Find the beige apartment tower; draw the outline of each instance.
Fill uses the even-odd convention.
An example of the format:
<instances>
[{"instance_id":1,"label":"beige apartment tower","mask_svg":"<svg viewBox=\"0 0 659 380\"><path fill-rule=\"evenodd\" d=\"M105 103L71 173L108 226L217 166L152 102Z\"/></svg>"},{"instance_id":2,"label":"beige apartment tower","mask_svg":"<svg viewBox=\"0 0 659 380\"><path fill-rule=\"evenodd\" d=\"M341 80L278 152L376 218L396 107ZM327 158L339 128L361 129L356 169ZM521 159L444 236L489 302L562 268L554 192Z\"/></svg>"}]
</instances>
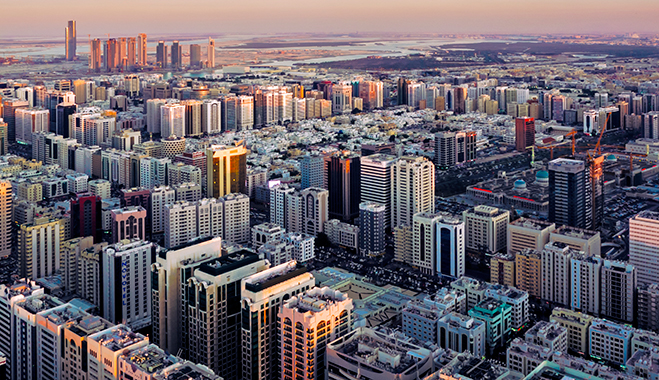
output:
<instances>
[{"instance_id":1,"label":"beige apartment tower","mask_svg":"<svg viewBox=\"0 0 659 380\"><path fill-rule=\"evenodd\" d=\"M329 288L313 288L290 299L283 305L278 315L281 341L280 345L281 369L281 380L306 379L325 379L326 365L326 346L331 342L348 334L351 330L353 306L353 302L347 295ZM302 349L297 348L301 345Z\"/></svg>"},{"instance_id":2,"label":"beige apartment tower","mask_svg":"<svg viewBox=\"0 0 659 380\"><path fill-rule=\"evenodd\" d=\"M434 213L435 177L435 168L432 162L426 158L422 157L403 156L392 167L391 202L392 228L407 225L411 226L414 214L421 212Z\"/></svg>"},{"instance_id":3,"label":"beige apartment tower","mask_svg":"<svg viewBox=\"0 0 659 380\"><path fill-rule=\"evenodd\" d=\"M506 248L507 228L510 217L509 211L505 211L491 206L480 205L463 212L466 232L466 248L477 252L487 251L492 253L501 251Z\"/></svg>"},{"instance_id":4,"label":"beige apartment tower","mask_svg":"<svg viewBox=\"0 0 659 380\"><path fill-rule=\"evenodd\" d=\"M508 253L516 254L528 249L540 252L549 241L549 236L551 232L555 230L555 224L548 222L539 220L523 218L520 218L509 223L507 233L507 249Z\"/></svg>"}]
</instances>

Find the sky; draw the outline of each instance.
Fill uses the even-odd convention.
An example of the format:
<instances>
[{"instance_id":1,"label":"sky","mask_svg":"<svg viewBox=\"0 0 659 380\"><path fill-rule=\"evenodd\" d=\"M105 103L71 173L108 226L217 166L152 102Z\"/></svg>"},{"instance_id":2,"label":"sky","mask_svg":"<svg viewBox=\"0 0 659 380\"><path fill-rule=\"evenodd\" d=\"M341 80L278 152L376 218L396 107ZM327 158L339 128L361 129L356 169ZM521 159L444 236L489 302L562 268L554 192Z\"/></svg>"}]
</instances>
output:
<instances>
[{"instance_id":1,"label":"sky","mask_svg":"<svg viewBox=\"0 0 659 380\"><path fill-rule=\"evenodd\" d=\"M380 32L403 33L514 34L575 33L659 33L659 0L406 0L157 0L113 0L109 1L89 0L41 0L15 1L3 0L0 6L0 38L17 36L62 37L67 20L76 19L79 37L90 35L94 37L135 35L141 32L149 34L252 34L321 32L326 33Z\"/></svg>"}]
</instances>

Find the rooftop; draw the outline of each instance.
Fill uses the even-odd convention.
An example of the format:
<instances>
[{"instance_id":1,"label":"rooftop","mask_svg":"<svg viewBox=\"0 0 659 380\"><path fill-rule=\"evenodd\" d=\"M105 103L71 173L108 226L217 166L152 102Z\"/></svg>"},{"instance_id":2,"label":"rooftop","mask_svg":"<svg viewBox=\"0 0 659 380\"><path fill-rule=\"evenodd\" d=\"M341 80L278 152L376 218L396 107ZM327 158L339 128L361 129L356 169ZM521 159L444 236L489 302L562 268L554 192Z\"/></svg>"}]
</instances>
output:
<instances>
[{"instance_id":1,"label":"rooftop","mask_svg":"<svg viewBox=\"0 0 659 380\"><path fill-rule=\"evenodd\" d=\"M504 302L490 297L486 297L474 307L475 308L471 310L476 310L477 313L481 310L486 310L492 312L498 309L506 306L511 307Z\"/></svg>"},{"instance_id":2,"label":"rooftop","mask_svg":"<svg viewBox=\"0 0 659 380\"><path fill-rule=\"evenodd\" d=\"M643 211L642 211L634 217L634 219L638 218L649 219L659 221L659 212L653 211L645 210Z\"/></svg>"},{"instance_id":3,"label":"rooftop","mask_svg":"<svg viewBox=\"0 0 659 380\"><path fill-rule=\"evenodd\" d=\"M511 222L510 221L510 225L516 226L528 229L531 229L539 231L550 227L555 224L550 222L540 220L525 218L522 217L518 219Z\"/></svg>"},{"instance_id":4,"label":"rooftop","mask_svg":"<svg viewBox=\"0 0 659 380\"><path fill-rule=\"evenodd\" d=\"M561 319L572 322L576 322L582 324L589 324L593 321L594 317L590 316L590 315L562 308L554 308L551 315L551 318Z\"/></svg>"},{"instance_id":5,"label":"rooftop","mask_svg":"<svg viewBox=\"0 0 659 380\"><path fill-rule=\"evenodd\" d=\"M11 298L15 296L22 295L27 297L31 295L33 291L40 289L41 287L37 284L35 282L23 280L19 280L10 286L3 286L4 294L7 298Z\"/></svg>"},{"instance_id":6,"label":"rooftop","mask_svg":"<svg viewBox=\"0 0 659 380\"><path fill-rule=\"evenodd\" d=\"M91 315L88 315L77 321L70 323L66 328L81 337L91 335L109 328L113 326L113 324L105 320L100 317Z\"/></svg>"},{"instance_id":7,"label":"rooftop","mask_svg":"<svg viewBox=\"0 0 659 380\"><path fill-rule=\"evenodd\" d=\"M451 312L443 316L440 320L443 323L445 323L454 328L458 328L475 329L479 327L485 323L472 317L455 312Z\"/></svg>"},{"instance_id":8,"label":"rooftop","mask_svg":"<svg viewBox=\"0 0 659 380\"><path fill-rule=\"evenodd\" d=\"M204 366L195 364L187 361L183 361L175 364L158 372L159 373L153 375L153 380L221 380L222 378L214 374L211 370Z\"/></svg>"},{"instance_id":9,"label":"rooftop","mask_svg":"<svg viewBox=\"0 0 659 380\"><path fill-rule=\"evenodd\" d=\"M493 360L484 360L467 353L464 353L459 355L447 365L439 371L441 379L441 374L442 374L455 378L481 380L493 380L505 377L509 372L507 368L503 364Z\"/></svg>"},{"instance_id":10,"label":"rooftop","mask_svg":"<svg viewBox=\"0 0 659 380\"><path fill-rule=\"evenodd\" d=\"M260 256L250 250L241 249L241 250L219 257L204 263L199 266L199 270L213 276L218 276L229 272L244 266L255 263L260 260Z\"/></svg>"},{"instance_id":11,"label":"rooftop","mask_svg":"<svg viewBox=\"0 0 659 380\"><path fill-rule=\"evenodd\" d=\"M598 331L607 334L615 335L620 336L626 338L631 338L632 334L636 331L633 327L619 324L609 321L601 319L594 319L590 327L590 331Z\"/></svg>"},{"instance_id":12,"label":"rooftop","mask_svg":"<svg viewBox=\"0 0 659 380\"><path fill-rule=\"evenodd\" d=\"M599 236L599 232L590 230L573 227L567 226L562 226L551 232L552 235L560 235L574 238L585 239L589 239L596 236Z\"/></svg>"},{"instance_id":13,"label":"rooftop","mask_svg":"<svg viewBox=\"0 0 659 380\"><path fill-rule=\"evenodd\" d=\"M345 294L327 287L321 288L315 287L291 299L283 306L287 308L294 308L301 313L311 312L313 313L320 312L326 309L329 305L347 300L349 298Z\"/></svg>"},{"instance_id":14,"label":"rooftop","mask_svg":"<svg viewBox=\"0 0 659 380\"><path fill-rule=\"evenodd\" d=\"M627 362L627 366L633 366L637 368L642 368L647 369L647 373L659 373L659 348L656 347L650 350L639 350L634 353Z\"/></svg>"},{"instance_id":15,"label":"rooftop","mask_svg":"<svg viewBox=\"0 0 659 380\"><path fill-rule=\"evenodd\" d=\"M41 313L42 316L46 318L52 323L58 325L62 325L69 321L74 320L80 319L88 314L78 308L74 307L69 304L65 304L58 307L52 308Z\"/></svg>"},{"instance_id":16,"label":"rooftop","mask_svg":"<svg viewBox=\"0 0 659 380\"><path fill-rule=\"evenodd\" d=\"M557 323L553 323L545 321L539 321L525 333L525 340L534 340L536 337L551 341L554 340L567 331L566 328L561 326Z\"/></svg>"},{"instance_id":17,"label":"rooftop","mask_svg":"<svg viewBox=\"0 0 659 380\"><path fill-rule=\"evenodd\" d=\"M62 305L62 302L58 298L50 296L51 295L41 294L27 298L24 300L17 303L16 305L23 308L32 314L36 314L43 311Z\"/></svg>"},{"instance_id":18,"label":"rooftop","mask_svg":"<svg viewBox=\"0 0 659 380\"><path fill-rule=\"evenodd\" d=\"M334 350L370 367L374 367L388 373L396 374L400 374L405 372L419 362L427 358L431 355L430 351L397 338L368 328L359 328L346 336L330 344L327 349Z\"/></svg>"},{"instance_id":19,"label":"rooftop","mask_svg":"<svg viewBox=\"0 0 659 380\"><path fill-rule=\"evenodd\" d=\"M179 361L174 355L170 355L165 352L156 345L151 344L146 346L133 350L122 355L120 359L133 366L134 371L136 366L143 372L151 374L167 367Z\"/></svg>"},{"instance_id":20,"label":"rooftop","mask_svg":"<svg viewBox=\"0 0 659 380\"><path fill-rule=\"evenodd\" d=\"M306 267L298 266L295 261L290 261L290 262L282 264L258 273L247 277L243 280L245 284L245 289L252 292L258 292L296 277L308 272ZM310 274L309 277L313 277Z\"/></svg>"},{"instance_id":21,"label":"rooftop","mask_svg":"<svg viewBox=\"0 0 659 380\"><path fill-rule=\"evenodd\" d=\"M91 338L98 342L101 345L109 349L114 352L123 349L147 339L145 336L134 332L124 325L119 325L93 335Z\"/></svg>"},{"instance_id":22,"label":"rooftop","mask_svg":"<svg viewBox=\"0 0 659 380\"><path fill-rule=\"evenodd\" d=\"M508 352L516 353L516 354L534 358L540 360L548 360L552 353L551 349L544 347L531 343L525 341L520 338L515 338L511 343L508 349Z\"/></svg>"}]
</instances>

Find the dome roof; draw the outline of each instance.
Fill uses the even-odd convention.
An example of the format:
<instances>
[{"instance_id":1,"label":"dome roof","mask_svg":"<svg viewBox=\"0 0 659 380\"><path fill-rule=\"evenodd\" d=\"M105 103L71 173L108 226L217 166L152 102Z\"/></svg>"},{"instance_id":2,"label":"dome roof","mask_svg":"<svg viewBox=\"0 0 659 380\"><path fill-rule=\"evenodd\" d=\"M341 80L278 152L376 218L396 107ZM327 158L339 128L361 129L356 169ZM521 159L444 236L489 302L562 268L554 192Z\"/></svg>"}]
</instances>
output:
<instances>
[{"instance_id":1,"label":"dome roof","mask_svg":"<svg viewBox=\"0 0 659 380\"><path fill-rule=\"evenodd\" d=\"M526 182L523 180L519 179L514 182L514 187L517 189L525 189L526 187Z\"/></svg>"},{"instance_id":2,"label":"dome roof","mask_svg":"<svg viewBox=\"0 0 659 380\"><path fill-rule=\"evenodd\" d=\"M617 157L615 155L611 154L606 157L607 162L608 161L613 161L613 162L617 161Z\"/></svg>"},{"instance_id":3,"label":"dome roof","mask_svg":"<svg viewBox=\"0 0 659 380\"><path fill-rule=\"evenodd\" d=\"M539 170L536 175L536 179L539 180L546 179L547 181L549 177L549 173L548 172L544 170Z\"/></svg>"}]
</instances>

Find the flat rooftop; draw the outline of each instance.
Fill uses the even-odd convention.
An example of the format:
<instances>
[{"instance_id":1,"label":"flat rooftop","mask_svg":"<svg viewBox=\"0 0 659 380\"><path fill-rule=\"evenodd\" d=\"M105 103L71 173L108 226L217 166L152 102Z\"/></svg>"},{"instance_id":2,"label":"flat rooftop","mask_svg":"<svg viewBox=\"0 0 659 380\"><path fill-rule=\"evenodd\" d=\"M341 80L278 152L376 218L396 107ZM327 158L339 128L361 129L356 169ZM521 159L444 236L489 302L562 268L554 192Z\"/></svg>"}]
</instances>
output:
<instances>
[{"instance_id":1,"label":"flat rooftop","mask_svg":"<svg viewBox=\"0 0 659 380\"><path fill-rule=\"evenodd\" d=\"M349 298L344 294L326 287L324 288L313 288L297 296L290 299L284 306L284 307L297 309L299 313L312 312L319 312L326 309L330 305L339 302L344 301Z\"/></svg>"},{"instance_id":2,"label":"flat rooftop","mask_svg":"<svg viewBox=\"0 0 659 380\"><path fill-rule=\"evenodd\" d=\"M590 327L591 330L598 331L610 335L615 335L620 336L626 338L630 338L635 331L633 327L622 325L609 321L598 319L594 319Z\"/></svg>"},{"instance_id":3,"label":"flat rooftop","mask_svg":"<svg viewBox=\"0 0 659 380\"><path fill-rule=\"evenodd\" d=\"M43 294L42 295L34 296L28 298L22 301L17 303L16 305L21 307L33 314L59 306L63 304L58 298L49 295Z\"/></svg>"},{"instance_id":4,"label":"flat rooftop","mask_svg":"<svg viewBox=\"0 0 659 380\"><path fill-rule=\"evenodd\" d=\"M245 283L245 289L252 292L258 292L274 286L301 275L309 271L303 266L299 266L294 262L288 262L258 273L248 277L243 280Z\"/></svg>"},{"instance_id":5,"label":"flat rooftop","mask_svg":"<svg viewBox=\"0 0 659 380\"><path fill-rule=\"evenodd\" d=\"M147 339L142 335L134 332L127 327L122 325L120 325L94 335L94 339L101 345L115 352Z\"/></svg>"},{"instance_id":6,"label":"flat rooftop","mask_svg":"<svg viewBox=\"0 0 659 380\"><path fill-rule=\"evenodd\" d=\"M82 318L88 314L78 308L67 304L61 306L47 310L41 315L46 318L52 323L58 325L62 325L69 321Z\"/></svg>"},{"instance_id":7,"label":"flat rooftop","mask_svg":"<svg viewBox=\"0 0 659 380\"><path fill-rule=\"evenodd\" d=\"M206 367L185 361L177 363L169 367L164 369L153 375L153 380L221 380L222 378L214 374L211 370Z\"/></svg>"},{"instance_id":8,"label":"flat rooftop","mask_svg":"<svg viewBox=\"0 0 659 380\"><path fill-rule=\"evenodd\" d=\"M559 337L563 333L567 332L567 329L561 326L557 323L553 323L545 321L539 321L532 327L526 332L525 336L527 340L532 337L540 337L547 340L552 341Z\"/></svg>"},{"instance_id":9,"label":"flat rooftop","mask_svg":"<svg viewBox=\"0 0 659 380\"><path fill-rule=\"evenodd\" d=\"M229 272L250 264L257 263L260 259L259 255L251 251L243 249L237 251L211 260L200 265L198 270L213 276L218 276Z\"/></svg>"},{"instance_id":10,"label":"flat rooftop","mask_svg":"<svg viewBox=\"0 0 659 380\"><path fill-rule=\"evenodd\" d=\"M441 373L457 379L458 375L464 379L483 380L494 380L506 375L510 371L502 364L492 360L484 360L469 354L460 354L449 364L440 370Z\"/></svg>"},{"instance_id":11,"label":"flat rooftop","mask_svg":"<svg viewBox=\"0 0 659 380\"><path fill-rule=\"evenodd\" d=\"M81 337L89 336L109 328L114 325L98 316L88 315L77 321L67 326L70 331Z\"/></svg>"},{"instance_id":12,"label":"flat rooftop","mask_svg":"<svg viewBox=\"0 0 659 380\"><path fill-rule=\"evenodd\" d=\"M521 227L526 229L530 229L540 231L550 227L555 224L553 223L534 219L524 218L523 217L518 219L511 222L510 221L510 225Z\"/></svg>"},{"instance_id":13,"label":"flat rooftop","mask_svg":"<svg viewBox=\"0 0 659 380\"><path fill-rule=\"evenodd\" d=\"M586 239L586 240L599 235L598 231L589 230L585 229L567 226L562 226L551 232L552 235L560 235L573 238Z\"/></svg>"},{"instance_id":14,"label":"flat rooftop","mask_svg":"<svg viewBox=\"0 0 659 380\"><path fill-rule=\"evenodd\" d=\"M352 359L371 367L374 367L386 373L399 374L403 373L420 361L430 356L431 352L428 350L382 333L369 329L362 328L354 331L335 344L331 344L329 348L335 350Z\"/></svg>"},{"instance_id":15,"label":"flat rooftop","mask_svg":"<svg viewBox=\"0 0 659 380\"><path fill-rule=\"evenodd\" d=\"M152 374L173 364L179 361L177 358L165 352L156 345L150 344L150 345L128 352L121 356L120 358L133 366L138 368L143 372L150 374Z\"/></svg>"},{"instance_id":16,"label":"flat rooftop","mask_svg":"<svg viewBox=\"0 0 659 380\"><path fill-rule=\"evenodd\" d=\"M634 219L638 218L649 219L659 221L659 212L653 211L646 210L642 211L634 217L633 216Z\"/></svg>"}]
</instances>

